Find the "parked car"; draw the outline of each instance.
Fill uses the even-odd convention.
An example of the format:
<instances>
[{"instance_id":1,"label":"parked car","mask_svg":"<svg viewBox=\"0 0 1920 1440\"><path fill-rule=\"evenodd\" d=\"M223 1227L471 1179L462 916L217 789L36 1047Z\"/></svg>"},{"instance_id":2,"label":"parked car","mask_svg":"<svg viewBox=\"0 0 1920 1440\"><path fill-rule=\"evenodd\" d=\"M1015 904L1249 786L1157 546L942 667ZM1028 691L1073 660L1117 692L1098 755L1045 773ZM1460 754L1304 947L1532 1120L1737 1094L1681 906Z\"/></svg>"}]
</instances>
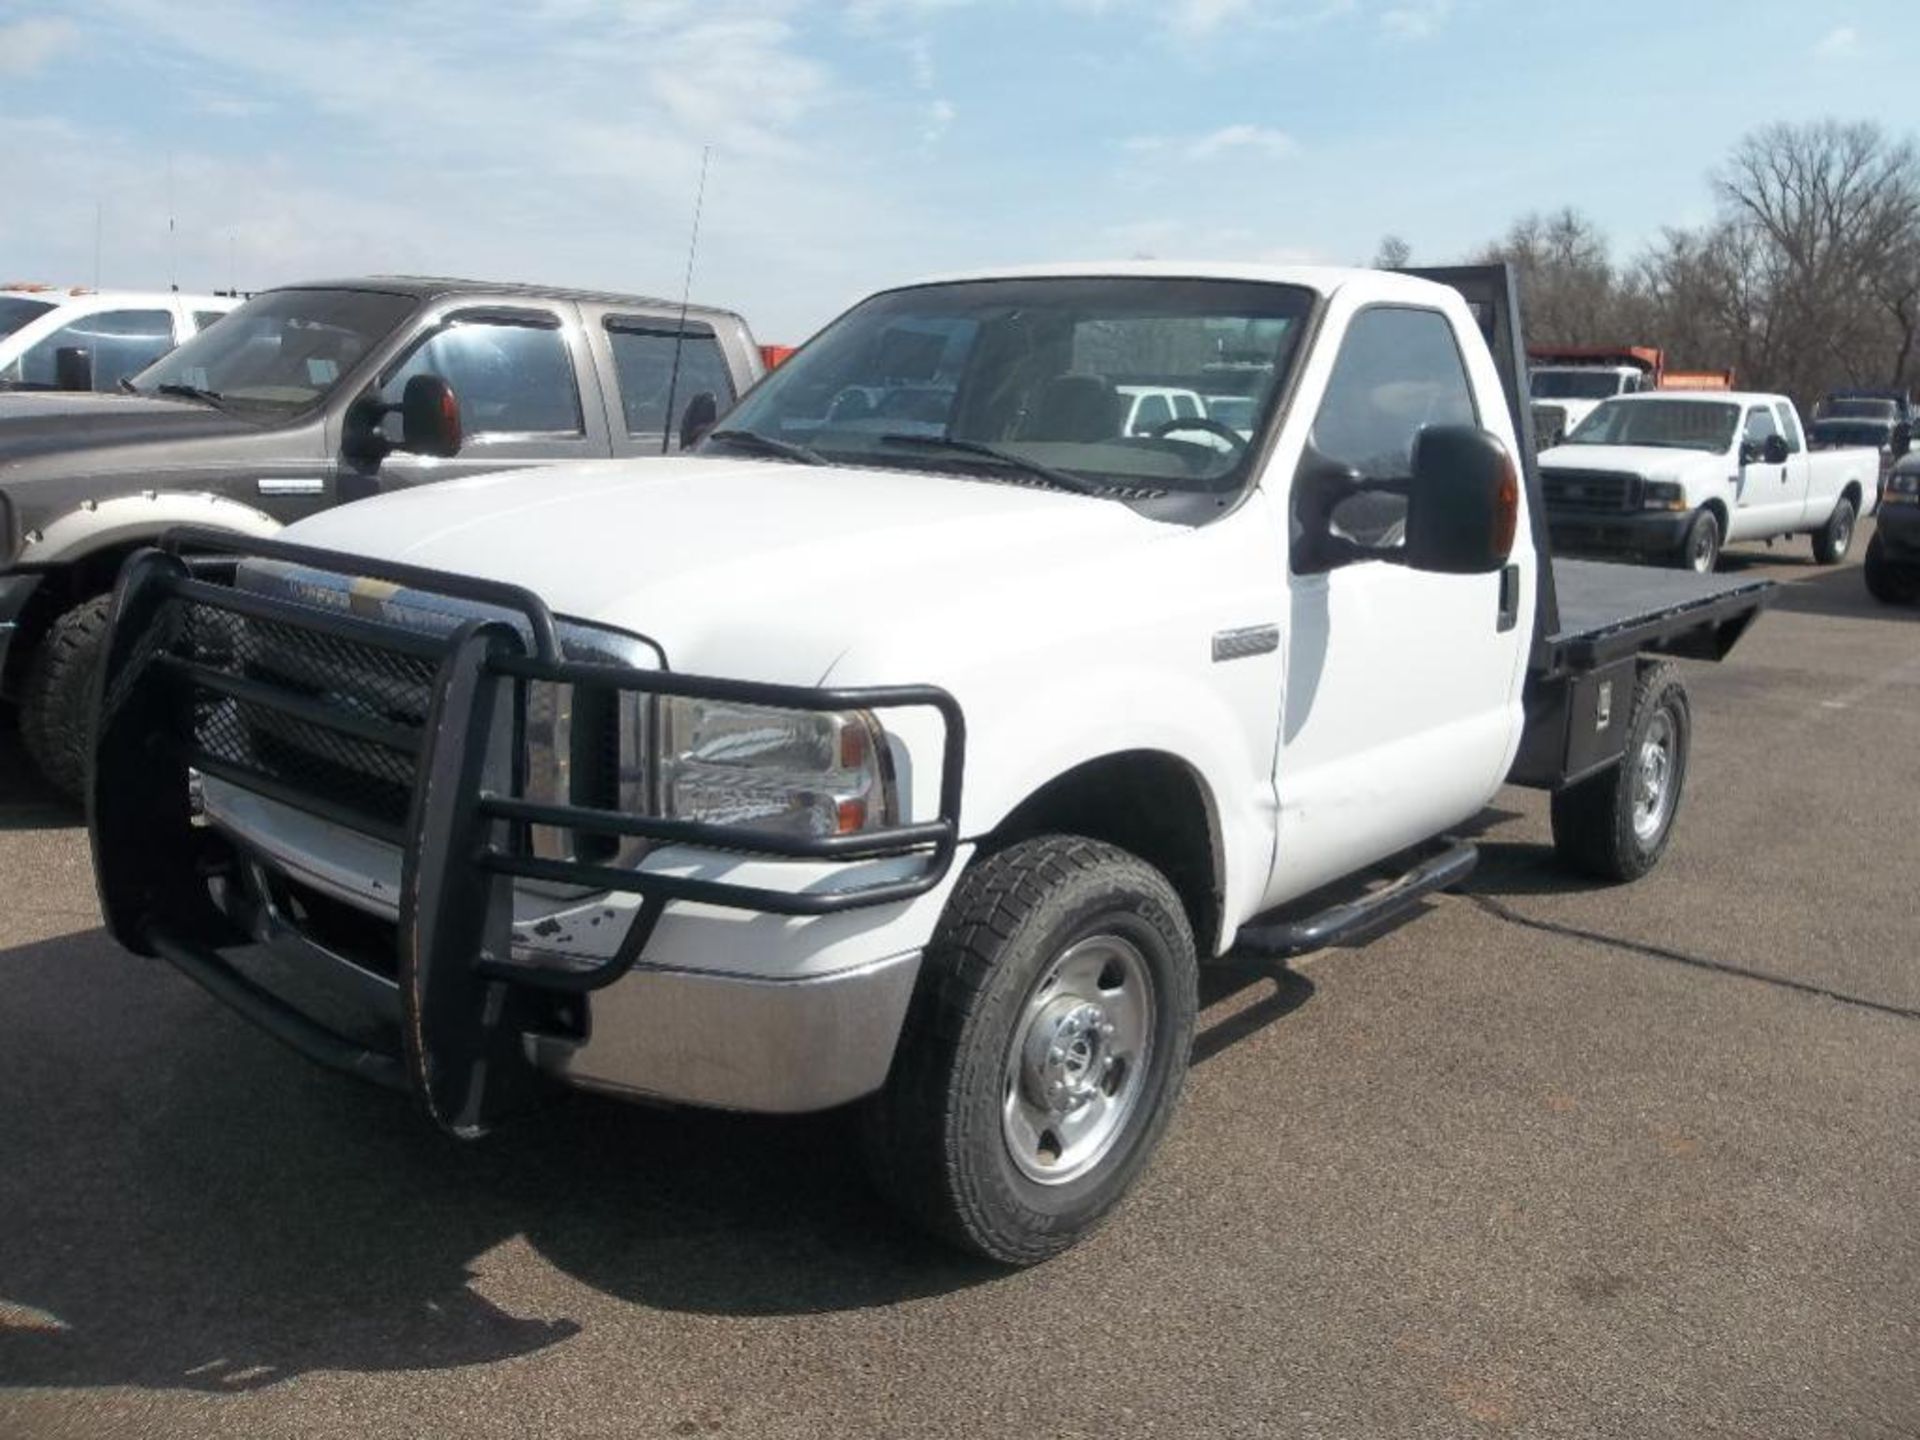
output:
<instances>
[{"instance_id":1,"label":"parked car","mask_svg":"<svg viewBox=\"0 0 1920 1440\"><path fill-rule=\"evenodd\" d=\"M1815 420L1851 420L1912 426L1920 418L1912 399L1906 392L1895 389L1848 388L1831 391L1815 407Z\"/></svg>"},{"instance_id":2,"label":"parked car","mask_svg":"<svg viewBox=\"0 0 1920 1440\"><path fill-rule=\"evenodd\" d=\"M1849 550L1857 518L1873 512L1878 496L1879 452L1860 448L1809 452L1796 408L1779 394L1736 392L1691 395L1668 391L1604 401L1563 443L1539 456L1548 518L1556 545L1572 552L1625 553L1710 573L1725 543L1810 533L1817 561L1837 564Z\"/></svg>"},{"instance_id":3,"label":"parked car","mask_svg":"<svg viewBox=\"0 0 1920 1440\"><path fill-rule=\"evenodd\" d=\"M238 306L238 297L209 294L155 293L16 286L0 290L0 391L41 390L115 391L128 378Z\"/></svg>"},{"instance_id":4,"label":"parked car","mask_svg":"<svg viewBox=\"0 0 1920 1440\"><path fill-rule=\"evenodd\" d=\"M1886 604L1908 604L1920 598L1920 453L1904 451L1887 478L1878 524L1864 556L1864 581L1872 597Z\"/></svg>"},{"instance_id":5,"label":"parked car","mask_svg":"<svg viewBox=\"0 0 1920 1440\"><path fill-rule=\"evenodd\" d=\"M164 959L309 1056L413 1094L442 1127L471 1137L558 1086L753 1111L798 1112L857 1102L879 1187L932 1232L1001 1262L1035 1263L1084 1236L1139 1177L1168 1123L1186 1071L1200 963L1341 944L1399 919L1472 868L1474 846L1448 837L1510 780L1551 790L1554 843L1571 867L1612 882L1644 875L1668 847L1686 778L1693 713L1679 672L1652 651L1723 656L1766 599L1766 582L1549 561L1523 421L1517 305L1505 270L1403 273L1135 264L1001 273L892 289L855 306L742 400L692 454L655 464L648 484L626 463L455 482L314 516L272 542L233 537L224 570L178 558L215 542L186 532L130 561L117 590L91 785L91 832L106 923L121 944ZM1112 376L1185 352L1230 327L1269 357L1255 438L1223 448L1218 420L1136 437ZM896 333L962 335L944 362L955 385L941 435L819 423L830 396L878 374ZM341 1006L334 1027L234 964L257 940ZM1393 858L1394 885L1328 900L1325 888ZM436 408L412 445L450 449L454 418ZM1398 519L1356 522L1384 501Z\"/></svg>"},{"instance_id":6,"label":"parked car","mask_svg":"<svg viewBox=\"0 0 1920 1440\"><path fill-rule=\"evenodd\" d=\"M175 524L190 523L239 535L264 536L320 510L387 490L486 471L600 457L657 454L673 447L678 428L700 395L708 410L725 405L762 373L761 357L742 319L726 311L679 303L641 297L440 279L382 278L292 286L263 293L130 380L123 395L19 395L0 397L0 692L17 700L24 748L55 785L77 795L85 760L84 712L115 573L126 555ZM401 445L418 397L431 404L431 379L451 385L465 429L457 455L410 452Z\"/></svg>"}]
</instances>

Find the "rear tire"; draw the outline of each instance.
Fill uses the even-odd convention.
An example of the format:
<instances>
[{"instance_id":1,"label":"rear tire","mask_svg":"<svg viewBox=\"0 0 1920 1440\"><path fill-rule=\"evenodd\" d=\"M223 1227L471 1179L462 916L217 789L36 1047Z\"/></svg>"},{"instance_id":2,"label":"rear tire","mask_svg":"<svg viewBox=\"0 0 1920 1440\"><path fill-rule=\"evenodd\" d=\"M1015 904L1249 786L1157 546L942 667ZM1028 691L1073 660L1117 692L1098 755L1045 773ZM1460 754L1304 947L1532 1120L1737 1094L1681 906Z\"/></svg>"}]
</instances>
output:
<instances>
[{"instance_id":1,"label":"rear tire","mask_svg":"<svg viewBox=\"0 0 1920 1440\"><path fill-rule=\"evenodd\" d=\"M1644 665L1636 680L1625 754L1618 764L1551 796L1552 837L1561 862L1575 871L1604 881L1623 882L1639 878L1656 866L1669 841L1683 793L1691 736L1690 704L1678 670L1668 662Z\"/></svg>"},{"instance_id":2,"label":"rear tire","mask_svg":"<svg viewBox=\"0 0 1920 1440\"><path fill-rule=\"evenodd\" d=\"M1713 511L1704 508L1696 514L1674 559L1675 566L1702 574L1710 574L1716 568L1721 549L1722 537L1718 520Z\"/></svg>"},{"instance_id":3,"label":"rear tire","mask_svg":"<svg viewBox=\"0 0 1920 1440\"><path fill-rule=\"evenodd\" d=\"M1907 604L1920 597L1920 571L1898 565L1887 558L1881 537L1876 533L1869 543L1864 557L1863 574L1867 590L1878 601L1888 604Z\"/></svg>"},{"instance_id":4,"label":"rear tire","mask_svg":"<svg viewBox=\"0 0 1920 1440\"><path fill-rule=\"evenodd\" d=\"M81 801L91 766L94 678L104 653L112 596L102 594L58 616L30 659L20 696L19 723L23 745L30 759L53 786L75 801Z\"/></svg>"},{"instance_id":5,"label":"rear tire","mask_svg":"<svg viewBox=\"0 0 1920 1440\"><path fill-rule=\"evenodd\" d=\"M1179 898L1161 873L1126 851L1088 839L1055 835L1024 841L980 860L960 879L927 952L887 1086L866 1105L863 1128L868 1167L878 1189L923 1228L964 1250L1009 1265L1035 1264L1065 1250L1096 1227L1146 1167L1169 1121L1185 1077L1197 1006L1197 966L1193 936Z\"/></svg>"},{"instance_id":6,"label":"rear tire","mask_svg":"<svg viewBox=\"0 0 1920 1440\"><path fill-rule=\"evenodd\" d=\"M1849 551L1855 527L1855 509L1852 501L1842 498L1837 504L1826 525L1813 533L1813 553L1818 564L1831 566L1840 563Z\"/></svg>"}]
</instances>

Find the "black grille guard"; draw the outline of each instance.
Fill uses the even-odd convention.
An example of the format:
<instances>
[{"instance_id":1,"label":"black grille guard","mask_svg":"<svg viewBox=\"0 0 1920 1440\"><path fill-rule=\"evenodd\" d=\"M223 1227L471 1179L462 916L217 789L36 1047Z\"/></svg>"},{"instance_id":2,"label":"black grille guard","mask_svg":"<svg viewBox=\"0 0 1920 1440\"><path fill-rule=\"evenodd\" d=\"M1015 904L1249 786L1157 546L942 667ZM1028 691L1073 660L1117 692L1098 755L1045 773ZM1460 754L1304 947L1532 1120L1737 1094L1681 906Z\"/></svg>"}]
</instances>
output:
<instances>
[{"instance_id":1,"label":"black grille guard","mask_svg":"<svg viewBox=\"0 0 1920 1440\"><path fill-rule=\"evenodd\" d=\"M241 541L217 532L178 530L128 560L120 576L96 697L95 763L87 802L96 880L108 930L127 949L168 959L216 996L318 1061L413 1090L439 1125L461 1136L477 1135L539 1088L523 1039L559 992L576 997L616 981L639 961L665 907L676 900L790 916L819 916L910 899L930 892L949 874L958 844L965 743L964 714L951 694L934 686L827 688L767 684L564 660L552 614L538 596L518 587L277 542ZM864 833L813 838L529 800L520 795L526 686L532 680L813 711L932 709L943 727L938 818ZM403 846L396 963L404 1056L381 1056L328 1031L243 976L220 951L252 942L214 902L208 882L233 868L224 840L192 816L190 768ZM182 606L432 663L432 689L424 726L416 735L360 713L208 663L177 643ZM408 757L415 769L404 826L393 827L196 742L196 705L241 704L289 724ZM913 872L834 889L781 890L536 855L528 846L535 825L778 860L839 862L914 859ZM249 557L283 560L497 607L526 623L475 618L442 638L236 587L220 574ZM640 897L618 950L582 969L545 968L511 959L512 882L524 878Z\"/></svg>"}]
</instances>

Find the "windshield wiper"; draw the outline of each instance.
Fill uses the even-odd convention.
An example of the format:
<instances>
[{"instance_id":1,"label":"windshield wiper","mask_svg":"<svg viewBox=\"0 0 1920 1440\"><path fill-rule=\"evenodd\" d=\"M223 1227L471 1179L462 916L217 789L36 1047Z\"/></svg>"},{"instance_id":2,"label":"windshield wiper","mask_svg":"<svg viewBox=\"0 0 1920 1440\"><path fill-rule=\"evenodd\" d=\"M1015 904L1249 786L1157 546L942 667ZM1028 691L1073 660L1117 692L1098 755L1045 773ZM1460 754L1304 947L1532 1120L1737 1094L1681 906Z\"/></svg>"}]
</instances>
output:
<instances>
[{"instance_id":1,"label":"windshield wiper","mask_svg":"<svg viewBox=\"0 0 1920 1440\"><path fill-rule=\"evenodd\" d=\"M224 397L218 392L184 383L170 382L154 386L154 393L191 399L216 408L224 408Z\"/></svg>"},{"instance_id":2,"label":"windshield wiper","mask_svg":"<svg viewBox=\"0 0 1920 1440\"><path fill-rule=\"evenodd\" d=\"M951 450L992 459L1002 465L1047 481L1057 487L1084 495L1099 496L1105 493L1104 488L1077 475L1018 455L987 443L949 436L891 432L877 437L885 443Z\"/></svg>"},{"instance_id":3,"label":"windshield wiper","mask_svg":"<svg viewBox=\"0 0 1920 1440\"><path fill-rule=\"evenodd\" d=\"M748 448L758 449L765 453L809 465L827 465L831 463L825 456L808 447L745 429L723 429L708 433L704 440L736 444Z\"/></svg>"}]
</instances>

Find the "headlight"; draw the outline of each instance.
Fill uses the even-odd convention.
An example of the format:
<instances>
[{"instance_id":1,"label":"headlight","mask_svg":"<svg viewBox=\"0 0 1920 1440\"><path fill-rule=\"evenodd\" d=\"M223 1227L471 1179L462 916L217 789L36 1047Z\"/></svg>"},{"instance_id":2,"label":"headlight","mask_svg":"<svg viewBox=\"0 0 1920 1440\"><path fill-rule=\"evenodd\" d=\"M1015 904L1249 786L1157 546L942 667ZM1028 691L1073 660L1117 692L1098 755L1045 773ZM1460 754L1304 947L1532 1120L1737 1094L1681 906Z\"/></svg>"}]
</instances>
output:
<instances>
[{"instance_id":1,"label":"headlight","mask_svg":"<svg viewBox=\"0 0 1920 1440\"><path fill-rule=\"evenodd\" d=\"M1687 508L1684 486L1677 482L1665 481L1648 481L1643 490L1643 507L1649 509L1681 511Z\"/></svg>"},{"instance_id":2,"label":"headlight","mask_svg":"<svg viewBox=\"0 0 1920 1440\"><path fill-rule=\"evenodd\" d=\"M642 815L652 813L649 771L652 726L648 697L636 691L589 685L553 684L535 681L526 685L525 798L546 804L587 807ZM542 857L611 864L628 864L644 853L646 842L635 838L535 827L530 838L534 853ZM563 621L557 627L564 659L579 662L645 666L652 659L650 648L633 637Z\"/></svg>"},{"instance_id":3,"label":"headlight","mask_svg":"<svg viewBox=\"0 0 1920 1440\"><path fill-rule=\"evenodd\" d=\"M668 817L804 837L823 837L885 827L897 821L897 801L885 735L876 720L867 712L809 712L709 700L663 697L659 702L658 770L661 813Z\"/></svg>"},{"instance_id":4,"label":"headlight","mask_svg":"<svg viewBox=\"0 0 1920 1440\"><path fill-rule=\"evenodd\" d=\"M1895 471L1887 479L1883 499L1884 503L1920 504L1920 470Z\"/></svg>"}]
</instances>

